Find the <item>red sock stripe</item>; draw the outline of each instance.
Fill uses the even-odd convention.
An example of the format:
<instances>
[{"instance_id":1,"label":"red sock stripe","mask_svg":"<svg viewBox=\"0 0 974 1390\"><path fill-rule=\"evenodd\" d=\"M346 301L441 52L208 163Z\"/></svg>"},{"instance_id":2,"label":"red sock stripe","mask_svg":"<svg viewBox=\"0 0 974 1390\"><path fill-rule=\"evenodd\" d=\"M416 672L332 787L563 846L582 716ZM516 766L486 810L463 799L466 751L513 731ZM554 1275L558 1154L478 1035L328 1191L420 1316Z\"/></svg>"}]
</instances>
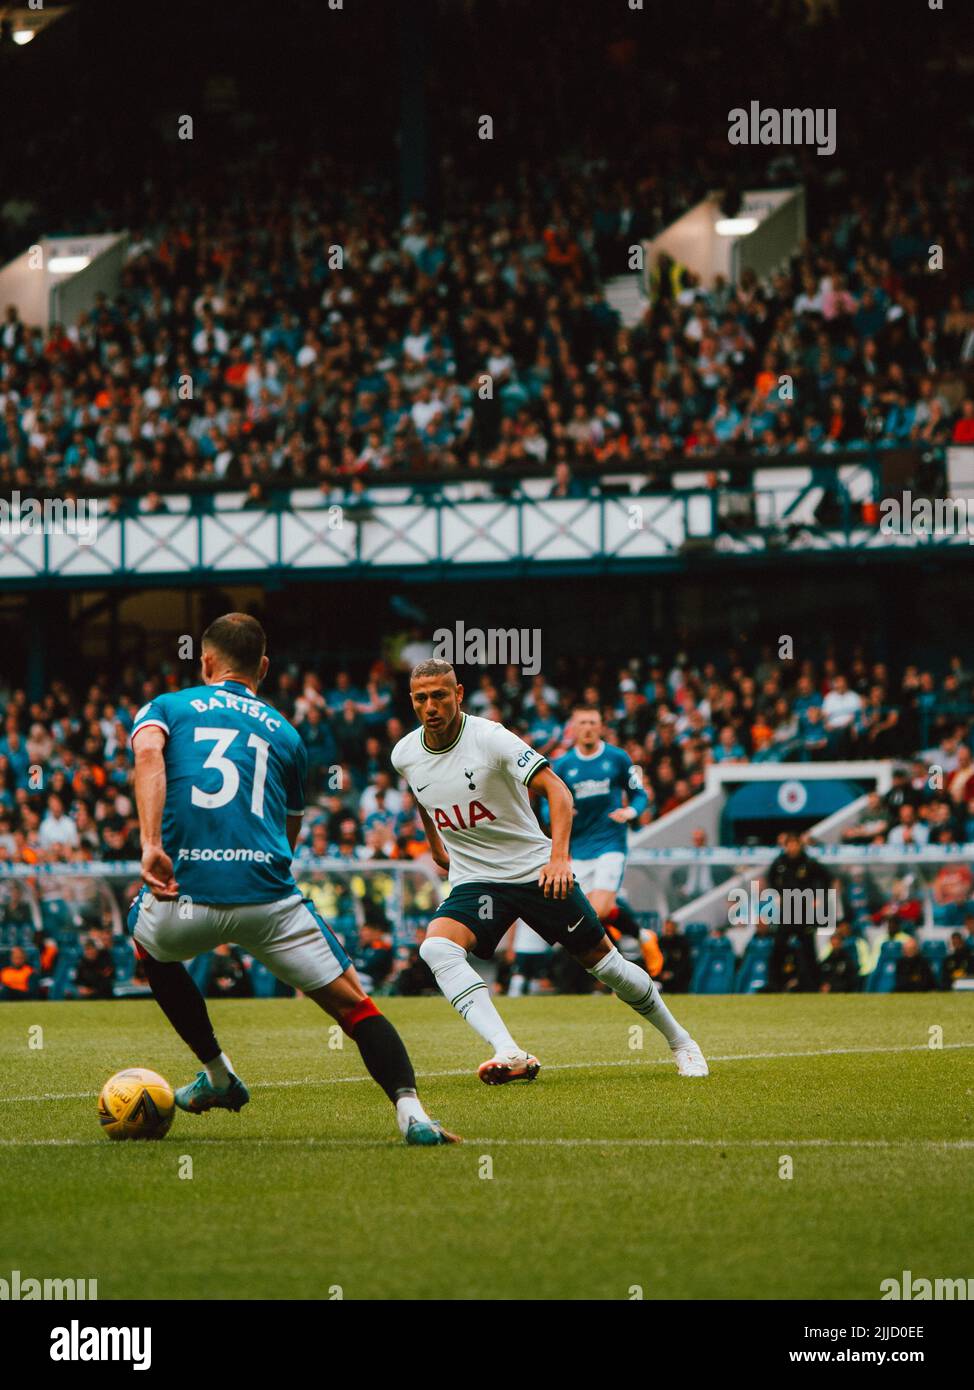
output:
<instances>
[{"instance_id":1,"label":"red sock stripe","mask_svg":"<svg viewBox=\"0 0 974 1390\"><path fill-rule=\"evenodd\" d=\"M356 1026L367 1017L381 1016L381 1012L370 998L365 998L352 1009L343 1019L341 1025L345 1033L351 1037Z\"/></svg>"}]
</instances>

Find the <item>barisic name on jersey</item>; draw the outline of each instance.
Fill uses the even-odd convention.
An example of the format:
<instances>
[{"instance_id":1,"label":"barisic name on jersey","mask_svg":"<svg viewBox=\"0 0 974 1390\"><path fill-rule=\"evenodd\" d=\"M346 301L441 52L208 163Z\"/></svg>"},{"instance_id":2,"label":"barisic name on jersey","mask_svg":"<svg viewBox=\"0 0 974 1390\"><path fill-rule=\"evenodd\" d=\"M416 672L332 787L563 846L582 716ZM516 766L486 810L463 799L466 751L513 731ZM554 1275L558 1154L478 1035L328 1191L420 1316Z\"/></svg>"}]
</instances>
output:
<instances>
[{"instance_id":1,"label":"barisic name on jersey","mask_svg":"<svg viewBox=\"0 0 974 1390\"><path fill-rule=\"evenodd\" d=\"M548 760L501 724L463 713L459 734L451 746L440 750L427 748L422 727L406 735L392 751L391 762L435 824L450 854L450 885L471 881L524 883L536 880L539 869L550 859L551 843L538 824L527 789L534 776L546 765Z\"/></svg>"},{"instance_id":2,"label":"barisic name on jersey","mask_svg":"<svg viewBox=\"0 0 974 1390\"><path fill-rule=\"evenodd\" d=\"M230 682L161 694L140 710L133 724L133 739L142 728L156 726L165 733L166 795L162 826L162 844L175 865L180 891L199 903L222 904L276 902L298 891L291 872L291 851L286 832L286 816L303 814L307 755L299 735L286 718L241 683Z\"/></svg>"}]
</instances>

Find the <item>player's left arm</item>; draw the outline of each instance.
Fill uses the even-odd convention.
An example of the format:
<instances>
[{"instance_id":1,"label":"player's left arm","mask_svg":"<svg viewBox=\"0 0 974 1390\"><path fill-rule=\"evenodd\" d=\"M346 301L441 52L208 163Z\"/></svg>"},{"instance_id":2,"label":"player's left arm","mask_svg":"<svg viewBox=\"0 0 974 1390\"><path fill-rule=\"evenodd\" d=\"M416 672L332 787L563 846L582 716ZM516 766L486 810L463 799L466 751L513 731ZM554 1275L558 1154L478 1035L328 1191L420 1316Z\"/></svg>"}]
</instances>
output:
<instances>
[{"instance_id":1,"label":"player's left arm","mask_svg":"<svg viewBox=\"0 0 974 1390\"><path fill-rule=\"evenodd\" d=\"M617 808L609 813L609 818L615 822L624 824L637 821L649 808L649 801L642 784L641 769L634 764L627 764L624 770L620 762L619 784L626 796L626 804Z\"/></svg>"},{"instance_id":2,"label":"player's left arm","mask_svg":"<svg viewBox=\"0 0 974 1390\"><path fill-rule=\"evenodd\" d=\"M286 817L286 834L292 853L295 851L303 820L303 813L299 814L294 814L288 813Z\"/></svg>"},{"instance_id":3,"label":"player's left arm","mask_svg":"<svg viewBox=\"0 0 974 1390\"><path fill-rule=\"evenodd\" d=\"M135 791L140 827L142 877L155 897L162 900L174 900L178 895L178 885L175 879L173 865L162 844L162 819L166 796L166 770L164 752L167 735L158 724L147 724L132 735L135 761Z\"/></svg>"},{"instance_id":4,"label":"player's left arm","mask_svg":"<svg viewBox=\"0 0 974 1390\"><path fill-rule=\"evenodd\" d=\"M546 897L566 898L571 891L574 881L569 852L569 846L574 807L571 791L549 765L539 769L531 779L530 791L544 796L547 802L552 847L549 863L540 869L538 881Z\"/></svg>"},{"instance_id":5,"label":"player's left arm","mask_svg":"<svg viewBox=\"0 0 974 1390\"><path fill-rule=\"evenodd\" d=\"M293 855L300 834L306 801L306 786L308 762L307 751L303 741L298 738L294 745L293 755L286 765L285 784L286 808L286 836Z\"/></svg>"}]
</instances>

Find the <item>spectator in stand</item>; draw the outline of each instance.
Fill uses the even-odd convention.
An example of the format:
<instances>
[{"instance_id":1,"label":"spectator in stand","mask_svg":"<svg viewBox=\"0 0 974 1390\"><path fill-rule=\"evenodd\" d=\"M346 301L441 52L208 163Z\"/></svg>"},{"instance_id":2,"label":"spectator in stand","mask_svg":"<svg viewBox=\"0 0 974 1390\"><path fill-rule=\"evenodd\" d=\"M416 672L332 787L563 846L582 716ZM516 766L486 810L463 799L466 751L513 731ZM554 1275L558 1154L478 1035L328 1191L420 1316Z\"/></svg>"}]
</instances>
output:
<instances>
[{"instance_id":1,"label":"spectator in stand","mask_svg":"<svg viewBox=\"0 0 974 1390\"><path fill-rule=\"evenodd\" d=\"M902 953L896 964L895 991L900 992L923 992L936 990L937 983L929 960L924 956L916 939L911 936L902 942Z\"/></svg>"},{"instance_id":2,"label":"spectator in stand","mask_svg":"<svg viewBox=\"0 0 974 1390\"><path fill-rule=\"evenodd\" d=\"M662 955L662 967L657 977L658 982L662 989L675 993L683 993L688 991L692 972L692 955L689 942L680 932L677 924L673 918L667 918L664 923L659 943L659 949Z\"/></svg>"},{"instance_id":3,"label":"spectator in stand","mask_svg":"<svg viewBox=\"0 0 974 1390\"><path fill-rule=\"evenodd\" d=\"M858 964L841 934L837 931L830 937L830 950L820 964L820 993L844 993L858 991L860 984Z\"/></svg>"},{"instance_id":4,"label":"spectator in stand","mask_svg":"<svg viewBox=\"0 0 974 1390\"><path fill-rule=\"evenodd\" d=\"M60 796L52 794L47 800L47 812L40 824L38 835L40 846L44 849L64 848L69 850L77 848L79 843L77 827L74 821L66 812L64 802Z\"/></svg>"},{"instance_id":5,"label":"spectator in stand","mask_svg":"<svg viewBox=\"0 0 974 1390\"><path fill-rule=\"evenodd\" d=\"M74 970L74 985L79 998L105 1000L113 997L113 986L115 967L110 951L104 946L99 945L95 939L88 937L83 943L82 956Z\"/></svg>"},{"instance_id":6,"label":"spectator in stand","mask_svg":"<svg viewBox=\"0 0 974 1390\"><path fill-rule=\"evenodd\" d=\"M0 1002L17 1002L36 998L38 993L38 983L35 968L29 964L25 950L19 946L11 949L8 962L0 967Z\"/></svg>"},{"instance_id":7,"label":"spectator in stand","mask_svg":"<svg viewBox=\"0 0 974 1390\"><path fill-rule=\"evenodd\" d=\"M944 989L951 989L956 981L971 978L974 974L974 949L969 938L961 931L953 931L950 937L950 949L943 962L941 984Z\"/></svg>"},{"instance_id":8,"label":"spectator in stand","mask_svg":"<svg viewBox=\"0 0 974 1390\"><path fill-rule=\"evenodd\" d=\"M961 925L965 919L967 905L974 895L974 874L968 864L958 861L952 861L942 865L936 873L932 889L934 924L938 926L956 927ZM950 830L940 832L946 838L946 843L950 843Z\"/></svg>"},{"instance_id":9,"label":"spectator in stand","mask_svg":"<svg viewBox=\"0 0 974 1390\"><path fill-rule=\"evenodd\" d=\"M830 754L835 757L846 757L850 755L858 730L862 709L862 698L858 693L850 689L846 677L839 673L822 703L822 716L829 743Z\"/></svg>"},{"instance_id":10,"label":"spectator in stand","mask_svg":"<svg viewBox=\"0 0 974 1390\"><path fill-rule=\"evenodd\" d=\"M866 803L857 815L855 821L842 832L843 842L858 845L881 843L884 839L889 828L889 817L886 811L883 800L879 792L873 791L867 794Z\"/></svg>"},{"instance_id":11,"label":"spectator in stand","mask_svg":"<svg viewBox=\"0 0 974 1390\"><path fill-rule=\"evenodd\" d=\"M392 971L394 960L391 938L375 924L365 923L359 929L358 946L353 953L353 963L363 987L370 994L375 993L383 984Z\"/></svg>"},{"instance_id":12,"label":"spectator in stand","mask_svg":"<svg viewBox=\"0 0 974 1390\"><path fill-rule=\"evenodd\" d=\"M214 947L206 991L206 998L248 998L253 996L253 987L249 971L243 954L238 947L225 942Z\"/></svg>"},{"instance_id":13,"label":"spectator in stand","mask_svg":"<svg viewBox=\"0 0 974 1390\"><path fill-rule=\"evenodd\" d=\"M888 832L887 843L891 846L907 849L925 849L929 841L929 831L926 825L919 820L916 807L908 802L899 807L898 823Z\"/></svg>"}]
</instances>

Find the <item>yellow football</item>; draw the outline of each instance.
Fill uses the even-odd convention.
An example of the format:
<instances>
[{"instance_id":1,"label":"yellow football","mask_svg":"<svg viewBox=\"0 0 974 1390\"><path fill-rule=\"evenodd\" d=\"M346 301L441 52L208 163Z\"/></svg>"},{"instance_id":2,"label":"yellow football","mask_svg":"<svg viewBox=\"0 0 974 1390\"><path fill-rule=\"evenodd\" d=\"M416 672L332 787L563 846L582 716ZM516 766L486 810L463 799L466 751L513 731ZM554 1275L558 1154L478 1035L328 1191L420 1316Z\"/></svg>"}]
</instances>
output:
<instances>
[{"instance_id":1,"label":"yellow football","mask_svg":"<svg viewBox=\"0 0 974 1390\"><path fill-rule=\"evenodd\" d=\"M155 1072L142 1068L131 1068L116 1073L105 1082L99 1097L98 1113L103 1132L112 1139L162 1139L172 1124L175 1108L173 1091L168 1082Z\"/></svg>"}]
</instances>

